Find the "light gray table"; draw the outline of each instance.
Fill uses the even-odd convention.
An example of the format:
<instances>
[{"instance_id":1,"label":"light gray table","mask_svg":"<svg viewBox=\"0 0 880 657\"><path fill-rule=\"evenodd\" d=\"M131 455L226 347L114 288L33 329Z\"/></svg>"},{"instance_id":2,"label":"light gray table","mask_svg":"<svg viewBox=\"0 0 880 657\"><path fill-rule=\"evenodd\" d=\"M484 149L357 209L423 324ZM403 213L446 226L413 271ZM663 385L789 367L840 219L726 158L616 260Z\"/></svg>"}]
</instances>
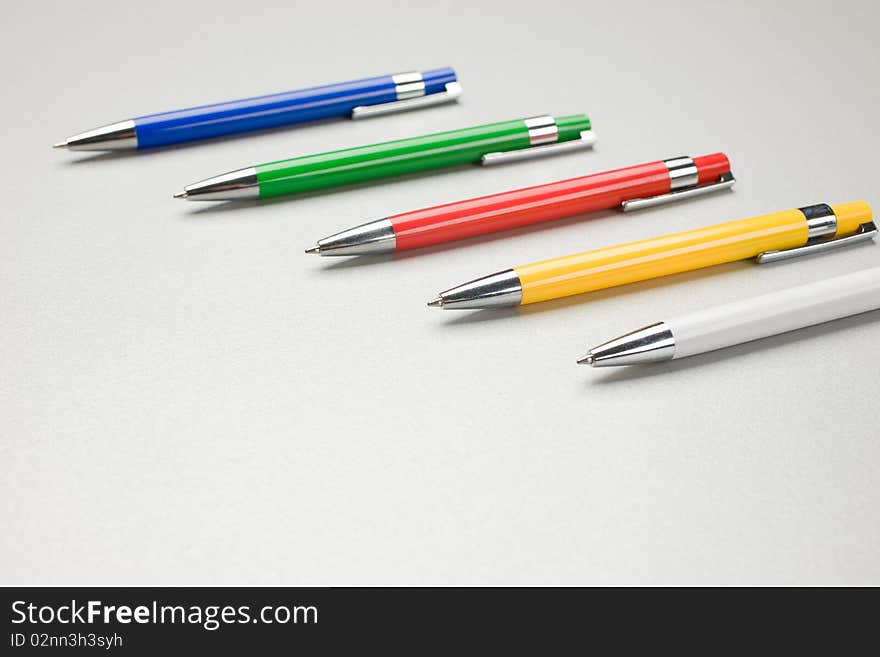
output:
<instances>
[{"instance_id":1,"label":"light gray table","mask_svg":"<svg viewBox=\"0 0 880 657\"><path fill-rule=\"evenodd\" d=\"M878 4L871 2L597 3L261 3L150 2L150 11L125 3L17 3L5 9L0 61L6 86L0 257L0 581L7 583L467 584L880 584L880 449L876 387L880 366L878 312L704 356L639 370L590 370L573 363L586 347L633 327L701 307L880 264L880 245L766 268L743 262L506 313L453 314L424 307L440 288L514 264L817 202L878 201ZM629 216L610 212L377 262L323 260L301 252L319 236L390 213L656 159L727 151L739 180L734 192ZM251 163L522 116L588 111L601 141L593 152L485 170L467 168L297 199L231 208L173 201L184 183ZM81 129L139 114L406 69L455 65L465 89L462 104L363 122L339 121L127 157L79 155L50 150L51 143Z\"/></svg>"}]
</instances>

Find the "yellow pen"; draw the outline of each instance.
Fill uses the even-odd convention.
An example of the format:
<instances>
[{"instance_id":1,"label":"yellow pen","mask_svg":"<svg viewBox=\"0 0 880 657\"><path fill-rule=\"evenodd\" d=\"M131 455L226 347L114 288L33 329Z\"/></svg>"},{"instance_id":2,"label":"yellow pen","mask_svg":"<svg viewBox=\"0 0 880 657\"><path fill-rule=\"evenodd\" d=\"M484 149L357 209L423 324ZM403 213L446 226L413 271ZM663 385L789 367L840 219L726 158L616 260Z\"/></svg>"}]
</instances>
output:
<instances>
[{"instance_id":1,"label":"yellow pen","mask_svg":"<svg viewBox=\"0 0 880 657\"><path fill-rule=\"evenodd\" d=\"M821 204L723 223L646 240L584 252L507 269L446 290L429 302L428 306L452 309L473 309L524 305L588 292L724 263L756 257L760 264L838 248L857 242L873 239L877 232L870 207L864 200L833 206Z\"/></svg>"}]
</instances>

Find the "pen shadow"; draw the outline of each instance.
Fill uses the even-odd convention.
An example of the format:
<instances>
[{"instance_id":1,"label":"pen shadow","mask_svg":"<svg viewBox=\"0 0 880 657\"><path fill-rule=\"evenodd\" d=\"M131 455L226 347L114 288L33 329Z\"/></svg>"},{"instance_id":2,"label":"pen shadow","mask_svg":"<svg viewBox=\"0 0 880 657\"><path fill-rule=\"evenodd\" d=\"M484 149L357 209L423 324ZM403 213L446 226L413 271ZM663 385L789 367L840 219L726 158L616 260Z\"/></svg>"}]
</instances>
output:
<instances>
[{"instance_id":1,"label":"pen shadow","mask_svg":"<svg viewBox=\"0 0 880 657\"><path fill-rule=\"evenodd\" d=\"M605 375L588 380L586 386L603 385L669 375L682 370L706 367L745 355L759 353L772 350L793 342L807 341L820 338L828 334L877 323L880 319L880 309L823 323L713 351L676 360L633 366L623 366L612 368Z\"/></svg>"},{"instance_id":2,"label":"pen shadow","mask_svg":"<svg viewBox=\"0 0 880 657\"><path fill-rule=\"evenodd\" d=\"M486 309L470 311L447 311L467 313L459 317L452 318L445 323L449 326L464 325L485 322L502 321L512 317L525 318L550 311L555 311L582 304L600 302L607 299L624 297L628 295L638 294L669 285L684 284L712 276L743 270L752 265L747 260L713 266L698 270L669 275L587 293L506 309Z\"/></svg>"},{"instance_id":3,"label":"pen shadow","mask_svg":"<svg viewBox=\"0 0 880 657\"><path fill-rule=\"evenodd\" d=\"M66 166L75 166L90 163L124 160L142 153L136 150L126 151L122 150L116 151L107 151L96 153L85 151L69 151L77 155L84 154L86 155L74 159L70 159L63 163ZM148 153L151 151L144 151L143 153Z\"/></svg>"}]
</instances>

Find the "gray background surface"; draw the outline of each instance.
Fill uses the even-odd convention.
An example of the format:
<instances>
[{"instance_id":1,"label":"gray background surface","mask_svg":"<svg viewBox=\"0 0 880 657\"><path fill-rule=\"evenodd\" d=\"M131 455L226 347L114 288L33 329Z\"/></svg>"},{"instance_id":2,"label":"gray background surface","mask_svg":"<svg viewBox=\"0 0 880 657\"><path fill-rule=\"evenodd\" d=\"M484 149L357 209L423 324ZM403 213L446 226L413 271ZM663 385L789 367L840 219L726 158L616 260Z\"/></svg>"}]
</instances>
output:
<instances>
[{"instance_id":1,"label":"gray background surface","mask_svg":"<svg viewBox=\"0 0 880 657\"><path fill-rule=\"evenodd\" d=\"M207 3L15 3L5 8L0 53L5 90L2 162L4 190L0 244L0 583L477 584L880 584L878 312L716 353L637 370L589 370L573 362L589 346L634 327L702 307L880 264L880 245L766 268L743 262L504 313L453 314L423 305L439 289L511 265L817 202L877 201L878 5L872 2L600 3L213 2ZM729 154L740 182L732 193L626 216L611 211L370 263L321 259L302 253L319 236L390 213L662 158L721 150ZM536 114L589 112L600 140L594 152L484 170L469 167L304 198L232 207L172 200L182 185L233 168L285 157ZM466 93L460 105L361 122L339 121L125 157L52 152L50 144L78 130L140 114L389 72L447 65L456 66Z\"/></svg>"}]
</instances>

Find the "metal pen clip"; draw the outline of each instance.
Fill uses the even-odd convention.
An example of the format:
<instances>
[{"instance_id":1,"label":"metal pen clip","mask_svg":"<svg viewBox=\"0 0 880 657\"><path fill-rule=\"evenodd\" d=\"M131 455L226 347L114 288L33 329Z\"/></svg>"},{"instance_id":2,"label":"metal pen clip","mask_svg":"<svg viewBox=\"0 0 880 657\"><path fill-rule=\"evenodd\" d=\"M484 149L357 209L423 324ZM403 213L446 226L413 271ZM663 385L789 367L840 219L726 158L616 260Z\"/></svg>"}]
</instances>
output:
<instances>
[{"instance_id":1,"label":"metal pen clip","mask_svg":"<svg viewBox=\"0 0 880 657\"><path fill-rule=\"evenodd\" d=\"M581 131L579 138L558 142L559 133L554 116L544 115L523 120L527 126L530 145L526 148L508 151L486 153L481 158L480 165L487 166L519 161L590 148L596 143L597 137L592 130Z\"/></svg>"},{"instance_id":2,"label":"metal pen clip","mask_svg":"<svg viewBox=\"0 0 880 657\"><path fill-rule=\"evenodd\" d=\"M699 173L697 167L692 158L686 156L663 160L669 171L671 187L671 191L657 196L627 200L621 203L621 209L625 212L676 202L731 188L736 183L732 172L728 171L720 175L718 181L699 185Z\"/></svg>"},{"instance_id":3,"label":"metal pen clip","mask_svg":"<svg viewBox=\"0 0 880 657\"><path fill-rule=\"evenodd\" d=\"M860 225L858 231L851 235L839 238L826 238L808 242L803 246L789 249L768 251L759 254L756 258L758 264L765 264L787 260L802 256L823 253L874 239L879 232L875 222L871 221Z\"/></svg>"},{"instance_id":4,"label":"metal pen clip","mask_svg":"<svg viewBox=\"0 0 880 657\"><path fill-rule=\"evenodd\" d=\"M425 95L425 84L419 72L393 75L396 85L397 100L381 104L360 106L353 108L351 114L351 119L359 119L422 108L455 101L462 95L462 88L459 82L450 82L445 84L445 91Z\"/></svg>"}]
</instances>

